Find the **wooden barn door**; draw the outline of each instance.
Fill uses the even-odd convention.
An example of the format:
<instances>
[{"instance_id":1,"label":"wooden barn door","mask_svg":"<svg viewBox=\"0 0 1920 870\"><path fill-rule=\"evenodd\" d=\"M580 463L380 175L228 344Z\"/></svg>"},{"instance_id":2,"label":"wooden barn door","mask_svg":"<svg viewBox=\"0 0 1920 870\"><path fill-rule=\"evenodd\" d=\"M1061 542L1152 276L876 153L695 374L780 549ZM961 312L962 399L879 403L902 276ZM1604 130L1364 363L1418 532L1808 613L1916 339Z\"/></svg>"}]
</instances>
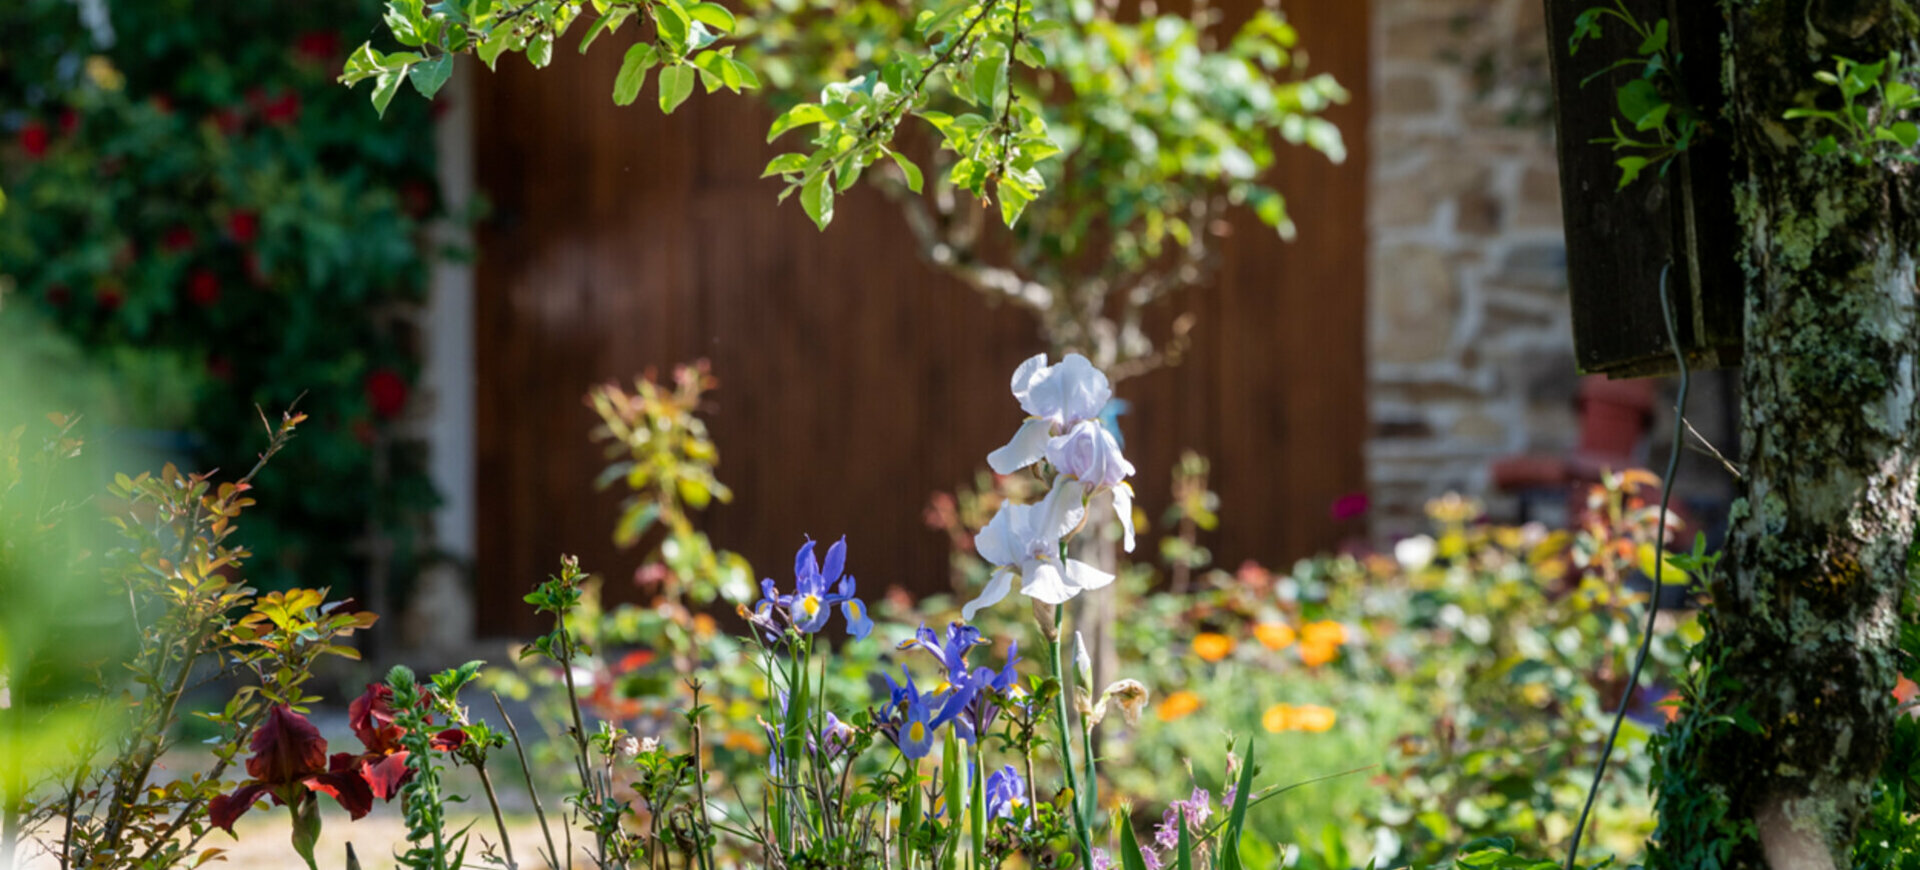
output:
<instances>
[{"instance_id":1,"label":"wooden barn door","mask_svg":"<svg viewBox=\"0 0 1920 870\"><path fill-rule=\"evenodd\" d=\"M591 491L603 457L586 436L595 418L581 401L591 384L707 357L721 383L709 421L735 503L709 509L706 527L718 545L747 555L762 575L784 580L802 537L849 538L849 566L869 596L894 585L929 592L946 586L945 540L922 522L928 496L967 482L1017 425L1019 410L1006 391L1009 372L1042 345L1030 321L921 266L893 205L860 188L841 203L829 231L818 233L793 201L776 208L777 183L757 176L775 150L762 144L769 116L749 98L698 95L669 118L644 102L622 110L608 99L621 52L603 45L587 57L559 50L553 67L535 72L516 57L477 77L475 141L478 181L494 209L481 231L476 293L479 631L484 634L529 633L534 623L519 597L570 552L620 590L638 561L610 543L619 494ZM1364 294L1368 3L1314 0L1286 7L1311 48L1314 71L1331 70L1356 96L1336 114L1352 154L1340 168L1300 148L1285 148L1278 179L1301 227L1298 241L1283 244L1248 216L1237 218L1218 285L1188 297L1199 322L1186 364L1126 383L1120 392L1135 405L1124 422L1143 507L1155 518L1165 509L1172 463L1186 447L1211 457L1225 525L1206 542L1228 568L1249 557L1276 565L1330 546L1361 528L1330 519L1329 503L1364 486Z\"/></svg>"}]
</instances>

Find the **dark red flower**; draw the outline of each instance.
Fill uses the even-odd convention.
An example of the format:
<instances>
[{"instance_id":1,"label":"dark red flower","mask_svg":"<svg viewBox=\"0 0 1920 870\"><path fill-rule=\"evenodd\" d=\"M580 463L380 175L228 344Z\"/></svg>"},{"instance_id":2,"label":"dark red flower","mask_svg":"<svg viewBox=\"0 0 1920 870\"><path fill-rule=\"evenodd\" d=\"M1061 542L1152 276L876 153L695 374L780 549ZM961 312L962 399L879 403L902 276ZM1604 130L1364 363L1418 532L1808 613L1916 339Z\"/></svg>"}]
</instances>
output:
<instances>
[{"instance_id":1,"label":"dark red flower","mask_svg":"<svg viewBox=\"0 0 1920 870\"><path fill-rule=\"evenodd\" d=\"M295 39L295 53L301 59L318 64L326 65L338 58L341 50L341 37L336 31L316 31L305 32Z\"/></svg>"},{"instance_id":2,"label":"dark red flower","mask_svg":"<svg viewBox=\"0 0 1920 870\"><path fill-rule=\"evenodd\" d=\"M21 128L19 135L20 144L28 157L36 159L44 157L47 151L49 143L49 135L46 126L38 121L30 121Z\"/></svg>"},{"instance_id":3,"label":"dark red flower","mask_svg":"<svg viewBox=\"0 0 1920 870\"><path fill-rule=\"evenodd\" d=\"M431 739L429 745L434 750L442 752L453 752L464 746L468 740L468 735L463 729L455 727L445 729L435 734Z\"/></svg>"},{"instance_id":4,"label":"dark red flower","mask_svg":"<svg viewBox=\"0 0 1920 870\"><path fill-rule=\"evenodd\" d=\"M405 734L405 729L394 724L394 712L391 706L392 690L386 684L372 683L367 685L365 692L349 704L349 725L369 752L384 753L400 750L398 739Z\"/></svg>"},{"instance_id":5,"label":"dark red flower","mask_svg":"<svg viewBox=\"0 0 1920 870\"><path fill-rule=\"evenodd\" d=\"M219 301L221 294L220 280L212 271L205 269L198 269L190 276L188 284L188 297L194 303L202 307L210 307Z\"/></svg>"},{"instance_id":6,"label":"dark red flower","mask_svg":"<svg viewBox=\"0 0 1920 870\"><path fill-rule=\"evenodd\" d=\"M282 126L294 123L299 117L301 105L297 92L287 90L279 97L262 105L262 117L268 123Z\"/></svg>"},{"instance_id":7,"label":"dark red flower","mask_svg":"<svg viewBox=\"0 0 1920 870\"><path fill-rule=\"evenodd\" d=\"M177 224L168 229L163 236L161 244L164 249L173 253L184 253L188 251L194 246L196 238L193 232L185 225Z\"/></svg>"},{"instance_id":8,"label":"dark red flower","mask_svg":"<svg viewBox=\"0 0 1920 870\"><path fill-rule=\"evenodd\" d=\"M370 405L375 415L383 419L392 419L398 416L404 408L408 399L409 387L405 380L398 374L390 369L382 368L370 373L365 382L365 388Z\"/></svg>"},{"instance_id":9,"label":"dark red flower","mask_svg":"<svg viewBox=\"0 0 1920 870\"><path fill-rule=\"evenodd\" d=\"M1356 518L1365 514L1369 507L1369 500L1367 494L1363 492L1354 492L1342 496L1334 500L1329 509L1330 517L1336 521L1344 521Z\"/></svg>"},{"instance_id":10,"label":"dark red flower","mask_svg":"<svg viewBox=\"0 0 1920 870\"><path fill-rule=\"evenodd\" d=\"M249 245L257 239L258 233L258 214L249 210L235 210L228 217L228 232L231 238L236 242L243 245Z\"/></svg>"},{"instance_id":11,"label":"dark red flower","mask_svg":"<svg viewBox=\"0 0 1920 870\"><path fill-rule=\"evenodd\" d=\"M327 758L327 742L309 720L283 705L272 707L248 744L254 755L245 762L250 779L230 794L217 796L209 804L210 822L232 834L234 822L265 795L280 804L294 804L311 799L311 793L324 793L335 799L356 820L370 811L374 795L366 780L355 770L354 757L344 753Z\"/></svg>"}]
</instances>

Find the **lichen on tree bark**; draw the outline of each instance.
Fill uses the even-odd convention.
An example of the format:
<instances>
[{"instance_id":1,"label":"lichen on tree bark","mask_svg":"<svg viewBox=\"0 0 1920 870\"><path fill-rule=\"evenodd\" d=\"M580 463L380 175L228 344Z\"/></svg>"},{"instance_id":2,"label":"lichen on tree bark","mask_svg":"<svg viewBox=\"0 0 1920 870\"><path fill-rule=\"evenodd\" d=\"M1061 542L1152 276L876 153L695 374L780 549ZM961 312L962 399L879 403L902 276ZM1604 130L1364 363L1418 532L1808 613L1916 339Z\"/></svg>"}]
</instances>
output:
<instances>
[{"instance_id":1,"label":"lichen on tree bark","mask_svg":"<svg viewBox=\"0 0 1920 870\"><path fill-rule=\"evenodd\" d=\"M1712 585L1713 610L1705 655L1714 675L1685 715L1700 718L1662 761L1664 776L1682 778L1663 787L1652 865L1691 868L1711 854L1731 866L1849 867L1853 838L1887 747L1908 554L1916 529L1915 473L1920 464L1920 419L1916 418L1920 321L1915 272L1920 250L1920 200L1913 167L1878 158L1859 165L1842 155L1810 155L1811 140L1834 130L1782 117L1808 100L1838 101L1813 79L1836 55L1869 60L1897 49L1914 58L1920 30L1904 0L1725 0L1730 32L1726 55L1729 114L1717 134L1731 137L1737 153L1734 183L1741 227L1747 298L1743 382L1743 497L1733 513L1727 559ZM1752 719L1746 728L1705 721L1735 711Z\"/></svg>"}]
</instances>

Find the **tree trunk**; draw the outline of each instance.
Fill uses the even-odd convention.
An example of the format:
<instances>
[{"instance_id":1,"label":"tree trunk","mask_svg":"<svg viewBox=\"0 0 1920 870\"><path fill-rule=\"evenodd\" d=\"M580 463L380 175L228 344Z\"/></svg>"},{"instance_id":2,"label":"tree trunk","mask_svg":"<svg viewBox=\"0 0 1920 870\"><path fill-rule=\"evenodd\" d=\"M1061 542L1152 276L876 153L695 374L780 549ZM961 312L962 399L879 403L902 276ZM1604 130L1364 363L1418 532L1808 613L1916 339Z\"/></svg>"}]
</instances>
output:
<instances>
[{"instance_id":1,"label":"tree trunk","mask_svg":"<svg viewBox=\"0 0 1920 870\"><path fill-rule=\"evenodd\" d=\"M1784 120L1784 112L1811 100L1821 108L1838 108L1840 91L1813 78L1840 56L1871 63L1898 48L1912 64L1920 29L1908 0L1767 0L1721 4L1730 16L1726 70L1730 115L1712 134L1731 137L1737 154L1733 179L1747 276L1743 386L1743 497L1734 510L1726 562L1713 580L1703 679L1665 745L1653 866L1845 867L1878 770L1887 751L1901 611L1917 516L1915 471L1920 455L1917 391L1916 253L1920 251L1918 168L1888 160L1896 145L1854 142L1830 121ZM1838 134L1844 150L1873 155L1863 166L1842 155L1813 156L1809 146L1826 134Z\"/></svg>"}]
</instances>

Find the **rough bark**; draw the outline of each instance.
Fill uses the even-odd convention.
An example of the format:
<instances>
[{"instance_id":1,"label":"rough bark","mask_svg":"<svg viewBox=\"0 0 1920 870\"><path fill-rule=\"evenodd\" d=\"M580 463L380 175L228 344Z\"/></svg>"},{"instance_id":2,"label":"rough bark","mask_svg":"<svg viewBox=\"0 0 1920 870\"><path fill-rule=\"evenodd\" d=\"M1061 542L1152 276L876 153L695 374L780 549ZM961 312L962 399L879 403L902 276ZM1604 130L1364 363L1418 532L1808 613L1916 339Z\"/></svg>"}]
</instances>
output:
<instances>
[{"instance_id":1,"label":"rough bark","mask_svg":"<svg viewBox=\"0 0 1920 870\"><path fill-rule=\"evenodd\" d=\"M1735 507L1726 563L1713 582L1705 682L1669 740L1653 864L1666 867L1724 866L1816 868L1849 866L1851 846L1886 748L1891 723L1900 615L1916 521L1916 466L1920 461L1916 358L1920 353L1915 284L1920 230L1914 167L1879 157L1860 166L1842 156L1813 157L1807 146L1835 128L1782 116L1811 98L1827 108L1838 104L1839 92L1813 79L1839 56L1870 62L1897 48L1914 59L1920 28L1906 0L1723 0L1731 35L1724 60L1731 113L1715 134L1732 136L1738 156L1733 179L1742 234L1747 293L1743 382L1743 498Z\"/></svg>"}]
</instances>

